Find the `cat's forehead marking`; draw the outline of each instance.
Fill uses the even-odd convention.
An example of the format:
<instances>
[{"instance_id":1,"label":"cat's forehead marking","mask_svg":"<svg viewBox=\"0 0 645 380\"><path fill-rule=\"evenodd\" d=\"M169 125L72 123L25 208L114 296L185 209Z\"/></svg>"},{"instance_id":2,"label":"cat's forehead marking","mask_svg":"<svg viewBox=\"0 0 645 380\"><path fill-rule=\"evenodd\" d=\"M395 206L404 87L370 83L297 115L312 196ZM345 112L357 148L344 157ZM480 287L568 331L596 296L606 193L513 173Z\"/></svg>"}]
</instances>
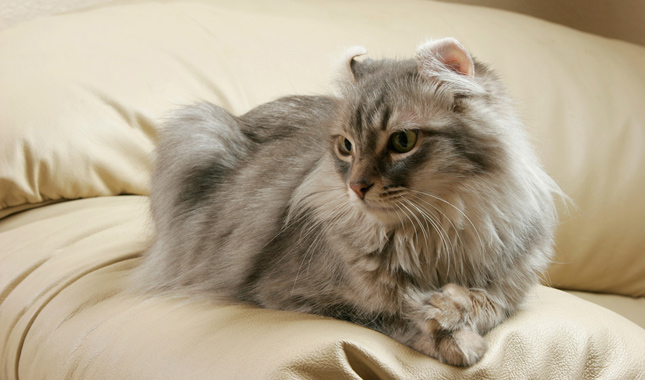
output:
<instances>
[{"instance_id":1,"label":"cat's forehead marking","mask_svg":"<svg viewBox=\"0 0 645 380\"><path fill-rule=\"evenodd\" d=\"M392 111L390 105L386 103L385 97L381 96L374 103L360 104L356 109L352 123L348 126L351 130L350 132L356 140L361 150L365 153L369 152L372 153L378 151L383 142L386 138L388 126Z\"/></svg>"},{"instance_id":2,"label":"cat's forehead marking","mask_svg":"<svg viewBox=\"0 0 645 380\"><path fill-rule=\"evenodd\" d=\"M350 138L355 146L357 153L367 154L380 152L387 149L388 141L392 133L406 130L427 128L440 108L445 108L435 103L431 95L414 74L413 70L404 67L400 70L392 70L365 77L345 94L345 117L343 123L338 126L335 132Z\"/></svg>"}]
</instances>

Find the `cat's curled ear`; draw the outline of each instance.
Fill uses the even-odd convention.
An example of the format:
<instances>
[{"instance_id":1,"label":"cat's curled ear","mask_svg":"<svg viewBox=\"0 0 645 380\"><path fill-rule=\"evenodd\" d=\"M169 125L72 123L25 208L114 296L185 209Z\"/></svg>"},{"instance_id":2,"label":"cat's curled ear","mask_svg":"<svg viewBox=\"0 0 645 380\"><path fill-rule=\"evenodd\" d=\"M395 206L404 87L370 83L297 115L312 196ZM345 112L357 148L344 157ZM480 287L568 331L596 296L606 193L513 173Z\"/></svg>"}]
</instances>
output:
<instances>
[{"instance_id":1,"label":"cat's curled ear","mask_svg":"<svg viewBox=\"0 0 645 380\"><path fill-rule=\"evenodd\" d=\"M430 40L422 44L418 47L416 56L419 75L433 85L438 92L455 95L457 93L464 95L469 95L484 92L483 88L479 85L475 79L475 67L474 62L470 55L462 45L455 38L444 38L437 40ZM445 84L449 86L442 86Z\"/></svg>"},{"instance_id":2,"label":"cat's curled ear","mask_svg":"<svg viewBox=\"0 0 645 380\"><path fill-rule=\"evenodd\" d=\"M473 78L475 73L473 60L470 55L462 45L455 38L445 38L438 40L430 40L420 45L417 51L417 58L419 65L419 70L422 74L425 72L433 72L446 70L446 69L469 78Z\"/></svg>"},{"instance_id":3,"label":"cat's curled ear","mask_svg":"<svg viewBox=\"0 0 645 380\"><path fill-rule=\"evenodd\" d=\"M356 83L357 79L355 68L356 62L354 59L359 56L367 54L366 48L359 46L354 46L345 51L345 53L339 58L338 65L338 82L343 83Z\"/></svg>"}]
</instances>

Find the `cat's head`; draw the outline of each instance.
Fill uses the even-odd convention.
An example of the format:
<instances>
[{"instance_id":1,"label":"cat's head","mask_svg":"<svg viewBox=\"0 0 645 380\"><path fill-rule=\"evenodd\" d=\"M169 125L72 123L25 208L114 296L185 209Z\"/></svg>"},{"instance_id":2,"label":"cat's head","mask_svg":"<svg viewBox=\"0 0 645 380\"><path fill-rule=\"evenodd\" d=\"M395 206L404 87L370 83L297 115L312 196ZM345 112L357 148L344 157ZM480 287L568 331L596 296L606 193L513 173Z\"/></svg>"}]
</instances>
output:
<instances>
[{"instance_id":1,"label":"cat's head","mask_svg":"<svg viewBox=\"0 0 645 380\"><path fill-rule=\"evenodd\" d=\"M357 47L349 50L344 57L339 81L341 110L330 132L330 148L336 169L343 181L351 204L384 222L397 223L406 215L421 215L434 212L431 207L440 202L436 200L463 188L478 177L490 175L508 158L500 141L499 115L495 114L496 105L503 101L490 85L496 81L485 67L475 64L468 52L453 38L424 43L418 49L414 60L355 60L357 56L365 54L365 49Z\"/></svg>"}]
</instances>

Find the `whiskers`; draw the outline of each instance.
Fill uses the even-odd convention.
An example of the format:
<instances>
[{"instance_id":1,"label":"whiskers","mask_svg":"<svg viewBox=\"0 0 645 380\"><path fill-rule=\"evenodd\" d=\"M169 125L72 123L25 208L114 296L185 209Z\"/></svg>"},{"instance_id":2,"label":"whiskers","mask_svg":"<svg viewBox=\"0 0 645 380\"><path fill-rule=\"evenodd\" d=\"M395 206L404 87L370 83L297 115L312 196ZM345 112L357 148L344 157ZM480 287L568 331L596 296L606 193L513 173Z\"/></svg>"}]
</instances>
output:
<instances>
[{"instance_id":1,"label":"whiskers","mask_svg":"<svg viewBox=\"0 0 645 380\"><path fill-rule=\"evenodd\" d=\"M485 245L475 224L464 210L443 198L427 192L400 187L392 187L366 198L367 210L361 210L362 206L351 200L346 187L330 187L312 192L301 198L298 204L290 204L287 218L278 235L292 228L295 235L292 246L280 259L292 257L293 252L299 251L297 271L293 280L292 295L297 289L298 280L316 261L316 255L329 244L330 235L342 233L345 228L356 233L369 233L369 229L355 229L354 226L361 225L364 211L381 220L392 228L407 232L402 235L394 234L395 244L404 244L392 253L392 264L412 268L420 268L434 260L436 269L444 276L449 277L451 273L463 273L465 262L463 256L473 243L476 250L479 241L479 249L484 250Z\"/></svg>"},{"instance_id":2,"label":"whiskers","mask_svg":"<svg viewBox=\"0 0 645 380\"><path fill-rule=\"evenodd\" d=\"M458 234L463 228L458 228L450 218L431 202L422 198L422 197L426 197L434 200L439 201L451 207L464 217L464 218L470 225L473 231L476 235L479 243L479 247L482 253L485 249L485 245L477 228L475 225L465 212L450 202L442 198L429 193L410 189L410 191L414 193L419 200L435 209L438 212L449 222L459 238L461 243L463 244L463 239L462 241Z\"/></svg>"},{"instance_id":3,"label":"whiskers","mask_svg":"<svg viewBox=\"0 0 645 380\"><path fill-rule=\"evenodd\" d=\"M451 258L457 253L467 247L462 236L464 229L461 223L456 223L436 204L440 202L457 211L464 219L477 237L479 244L479 249L484 250L485 246L476 226L463 210L445 199L429 193L402 187L388 189L380 194L378 200L381 204L393 205L402 228L406 229L405 222L411 227L417 240L421 240L426 247L433 247L437 262L443 258L446 266L446 276L450 273ZM457 260L462 267L464 260Z\"/></svg>"}]
</instances>

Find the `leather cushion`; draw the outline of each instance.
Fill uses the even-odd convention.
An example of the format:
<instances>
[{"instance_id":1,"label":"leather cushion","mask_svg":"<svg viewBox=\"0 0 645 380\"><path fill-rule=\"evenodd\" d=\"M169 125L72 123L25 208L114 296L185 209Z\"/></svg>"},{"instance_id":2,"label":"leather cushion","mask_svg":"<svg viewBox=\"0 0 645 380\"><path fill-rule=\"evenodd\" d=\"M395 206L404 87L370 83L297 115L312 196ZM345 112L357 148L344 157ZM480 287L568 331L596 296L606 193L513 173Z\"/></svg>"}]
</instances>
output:
<instances>
[{"instance_id":1,"label":"leather cushion","mask_svg":"<svg viewBox=\"0 0 645 380\"><path fill-rule=\"evenodd\" d=\"M544 287L535 288L520 312L487 334L490 350L479 363L467 369L448 366L420 354L377 332L349 323L311 315L241 306L224 306L208 300L163 297L142 299L128 293L128 276L150 238L146 197L122 196L79 200L51 205L11 216L0 222L0 375L5 380L30 379L205 379L210 378L347 379L370 378L397 379L500 379L517 378L632 379L645 372L645 330L613 312L564 292Z\"/></svg>"}]
</instances>

